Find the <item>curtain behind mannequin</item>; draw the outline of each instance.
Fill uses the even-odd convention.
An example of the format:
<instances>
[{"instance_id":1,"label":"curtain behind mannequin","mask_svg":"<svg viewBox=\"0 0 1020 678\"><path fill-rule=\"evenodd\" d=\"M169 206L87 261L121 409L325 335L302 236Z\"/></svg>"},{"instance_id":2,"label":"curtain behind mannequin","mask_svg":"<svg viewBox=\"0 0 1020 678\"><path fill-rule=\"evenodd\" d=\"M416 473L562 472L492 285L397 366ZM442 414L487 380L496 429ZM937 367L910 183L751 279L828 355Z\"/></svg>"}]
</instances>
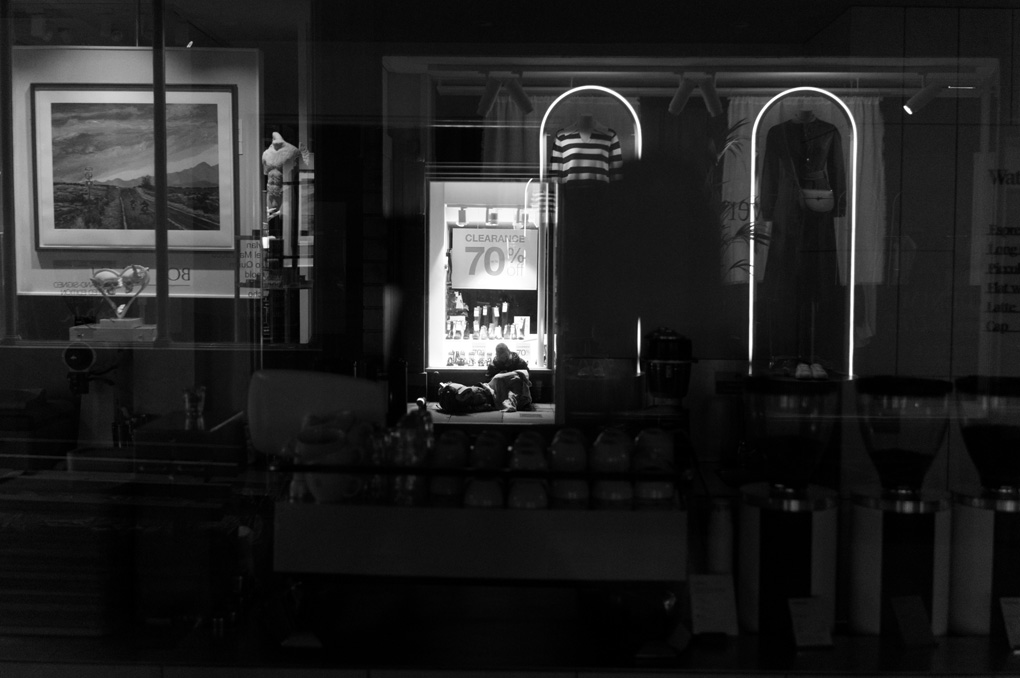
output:
<instances>
[{"instance_id":1,"label":"curtain behind mannequin","mask_svg":"<svg viewBox=\"0 0 1020 678\"><path fill-rule=\"evenodd\" d=\"M883 159L884 123L880 114L878 97L848 97L843 100L853 115L858 128L857 249L856 281L860 284L881 283L883 271L883 247L886 231L886 210L885 171ZM734 97L729 100L728 115L731 126L742 120L747 122L740 130L743 148L739 156L726 158L723 172L723 200L739 204L749 199L749 170L750 136L754 120L771 97ZM821 97L788 97L774 106L760 126L759 143L764 143L764 136L773 121L787 120L801 107L817 107ZM734 246L725 257L723 264L727 269L738 260L747 257L746 247ZM841 129L845 157L849 165L851 140L849 132ZM729 235L745 222L733 217L724 224ZM728 281L732 282L745 281L747 274L730 269ZM840 127L840 115L827 115L819 112L819 116ZM848 219L837 219L837 229L849 229ZM760 279L765 266L760 266L755 279ZM849 261L845 256L841 261L841 267ZM846 279L846 271L841 269L841 276ZM765 150L759 145L759 155Z\"/></svg>"},{"instance_id":2,"label":"curtain behind mannequin","mask_svg":"<svg viewBox=\"0 0 1020 678\"><path fill-rule=\"evenodd\" d=\"M875 308L875 285L882 282L884 266L884 245L887 228L884 154L884 125L877 97L847 97L842 99L852 113L858 131L856 275L862 312L858 313L855 331L858 341L864 342L874 334ZM750 194L750 137L755 118L772 97L758 97L732 97L728 105L728 119L731 126L742 120L747 122L740 130L743 147L740 155L726 159L723 171L723 199L745 208ZM787 97L773 106L759 128L759 143L764 143L765 135L773 123L789 119L799 109L805 107L817 109L824 96ZM747 258L748 251L745 243L737 242L723 253L723 269L727 282L746 282L746 272L733 264ZM840 120L845 117L836 104L830 103L827 111L816 110L819 116L840 127L849 173L851 152L851 135ZM729 218L724 221L724 236L730 236L747 221L739 219L740 209L727 212ZM763 257L761 250L757 251L755 278L760 281L767 265L767 251ZM846 238L850 220L836 217L835 226L838 238ZM849 256L840 256L841 278L845 283ZM759 146L758 152L762 157L765 149Z\"/></svg>"}]
</instances>

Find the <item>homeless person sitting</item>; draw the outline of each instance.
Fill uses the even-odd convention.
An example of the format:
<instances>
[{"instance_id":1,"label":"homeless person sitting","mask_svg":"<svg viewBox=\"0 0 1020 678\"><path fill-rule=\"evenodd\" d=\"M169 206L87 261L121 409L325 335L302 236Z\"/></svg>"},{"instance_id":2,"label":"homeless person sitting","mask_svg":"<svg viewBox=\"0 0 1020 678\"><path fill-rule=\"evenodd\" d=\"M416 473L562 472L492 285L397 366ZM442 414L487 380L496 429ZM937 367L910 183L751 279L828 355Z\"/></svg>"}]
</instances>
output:
<instances>
[{"instance_id":1,"label":"homeless person sitting","mask_svg":"<svg viewBox=\"0 0 1020 678\"><path fill-rule=\"evenodd\" d=\"M487 382L468 386L451 382L440 383L439 404L443 410L454 414L496 410L508 412L531 409L530 378L527 362L515 352L511 352L503 342L496 346L494 359L487 367L486 376Z\"/></svg>"}]
</instances>

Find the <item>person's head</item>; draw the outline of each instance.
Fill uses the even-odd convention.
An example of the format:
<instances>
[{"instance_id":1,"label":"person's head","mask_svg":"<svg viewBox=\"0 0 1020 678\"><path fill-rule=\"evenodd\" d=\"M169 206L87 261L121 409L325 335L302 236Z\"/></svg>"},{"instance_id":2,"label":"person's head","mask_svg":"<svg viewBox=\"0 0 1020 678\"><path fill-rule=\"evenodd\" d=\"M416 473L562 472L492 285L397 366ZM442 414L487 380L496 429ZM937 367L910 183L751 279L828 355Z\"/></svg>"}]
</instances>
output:
<instances>
[{"instance_id":1,"label":"person's head","mask_svg":"<svg viewBox=\"0 0 1020 678\"><path fill-rule=\"evenodd\" d=\"M510 355L509 349L505 343L499 343L495 348L495 361L500 362L504 362L508 360Z\"/></svg>"}]
</instances>

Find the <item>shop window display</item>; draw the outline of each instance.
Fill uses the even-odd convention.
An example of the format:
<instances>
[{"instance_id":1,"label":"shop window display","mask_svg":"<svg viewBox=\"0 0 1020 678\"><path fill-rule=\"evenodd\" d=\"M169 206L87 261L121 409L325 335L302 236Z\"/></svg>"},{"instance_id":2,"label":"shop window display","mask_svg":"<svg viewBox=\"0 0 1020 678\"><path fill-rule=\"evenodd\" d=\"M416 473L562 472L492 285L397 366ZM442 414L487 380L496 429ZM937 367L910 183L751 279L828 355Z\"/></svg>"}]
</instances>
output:
<instances>
[{"instance_id":1,"label":"shop window display","mask_svg":"<svg viewBox=\"0 0 1020 678\"><path fill-rule=\"evenodd\" d=\"M431 187L430 260L429 367L484 369L493 361L497 345L504 343L534 368L546 365L545 315L546 301L542 293L549 270L544 262L547 252L543 239L544 209L528 197L537 195L530 182L434 182Z\"/></svg>"},{"instance_id":2,"label":"shop window display","mask_svg":"<svg viewBox=\"0 0 1020 678\"><path fill-rule=\"evenodd\" d=\"M852 341L856 223L855 214L858 132L848 107L832 94L810 88L796 88L773 98L756 116L752 132L752 192L754 249L749 259L756 283L750 286L750 356L752 370L756 359L776 374L797 378L822 380L853 375Z\"/></svg>"},{"instance_id":3,"label":"shop window display","mask_svg":"<svg viewBox=\"0 0 1020 678\"><path fill-rule=\"evenodd\" d=\"M845 300L836 275L836 241L833 218L845 216L847 195L840 136L837 128L804 109L797 116L770 129L767 136L765 160L760 187L761 217L771 224L769 250L773 264L766 271L762 292L769 336L770 354L774 356L796 356L800 373L805 362L809 364L812 378L825 378L826 374L820 362L843 354L841 329ZM789 314L778 311L778 306L787 307Z\"/></svg>"},{"instance_id":4,"label":"shop window display","mask_svg":"<svg viewBox=\"0 0 1020 678\"><path fill-rule=\"evenodd\" d=\"M304 145L313 139L306 129L262 121L256 90L274 105L287 79L279 77L279 61L287 61L275 50L248 64L236 84L242 101L231 105L242 120L230 128L241 140L237 241L218 253L182 251L171 246L170 265L193 288L214 283L226 307L250 292L255 312L259 307L311 309L311 234L318 234L322 278L344 283L345 294L317 297L315 305L327 315L346 303L357 307L343 321L358 317L363 301L365 328L355 322L339 349L317 347L311 359L321 369L348 369L365 352L377 325L371 323L375 299L368 280L397 277L404 291L404 307L417 306L404 324L407 340L393 344L397 356L431 371L484 374L504 345L534 374L554 379L557 408L564 417L576 416L578 429L547 425L513 429L500 424L505 435L438 419L433 430L424 399L394 428L376 430L383 438L362 449L358 461L377 467L351 469L349 449L295 431L316 421L325 403L313 373L294 373L291 388L270 390L280 400L266 411L254 413L248 400L248 424L254 425L248 442L232 439L241 435L241 419L230 411L231 441L209 440L210 429L220 430L220 410L229 390L240 392L253 366L225 366L223 346L208 359L191 347L175 347L174 369L150 368L150 358L163 359L166 352L140 351L135 365L122 361L120 374L136 386L137 403L160 403L160 418L135 431L135 446L123 446L127 420L109 442L109 416L95 417L97 450L107 451L107 441L123 453L116 463L153 478L167 475L175 491L197 467L207 472L221 446L226 473L250 467L268 473L243 489L222 490L244 505L252 497L265 507L275 501L276 525L253 537L262 550L260 564L274 570L263 582L305 583L299 615L289 616L290 595L302 587L257 590L257 614L250 614L249 580L216 583L240 619L260 628L236 627L239 646L252 639L256 655L216 660L255 663L381 667L395 663L414 668L473 662L482 669L546 663L571 670L580 664L612 670L634 668L635 663L654 662L657 668L761 672L771 658L755 655L762 646L790 649L787 628L769 626L776 616L796 619L799 612L815 624L815 641L837 646L833 653L779 657L782 668L875 672L902 659L894 639L880 645L832 623L846 620L848 585L836 577L844 563L835 555L848 545L859 559L876 553L868 544L859 545L846 535L847 485L819 477L822 465L853 467L852 452L875 452L855 437L908 429L885 412L855 413L847 396L857 376L854 346L873 326L867 304L855 308L854 295L882 280L882 266L862 262L857 244L868 242L868 252L882 252L886 205L882 162L870 164L853 149L879 138L881 120L862 117L855 85L837 90L851 117L834 98L819 94L776 102L759 122L751 173L738 152L720 168L726 178L710 191L744 202L757 247L743 261L724 261L724 276L755 275L749 285L752 318L748 336L734 331L738 351L703 339L695 343L697 354L713 358L692 366L690 340L681 334L719 323L723 315L747 316L748 308L715 296L717 240L728 240L712 216L715 205L703 205L701 181L688 193L673 190L678 184L661 180L677 168L666 163L638 162L644 122L655 152L667 150L673 132L696 138L684 150L710 145L693 105L675 125L665 104L675 90L679 59L646 59L627 74L628 60L603 62L531 60L541 67L530 71L515 67L513 105L528 117L524 125L501 124L486 117L485 134L506 129L528 136L528 160L511 172L477 148L483 165L455 175L430 168L428 127L436 101L424 101L443 87L413 87L409 100L422 106L422 129L400 110L382 134L363 118L341 116L337 134L331 106L314 111L316 132L332 140L321 157L342 157L335 152L358 147L368 166L338 175L335 167L353 162L321 163L317 215L306 209L315 198L311 164ZM957 500L953 512L970 510L971 540L953 535L953 546L963 552L960 569L973 591L963 602L976 602L960 632L999 636L1004 632L999 598L1017 593L1006 586L1015 570L1005 557L991 565L976 555L989 553L988 542L1013 548L1002 532L1015 514L1015 478L989 462L991 446L970 437L976 418L988 419L986 385L998 401L996 417L1015 418L1014 385L957 382L958 395L973 389L976 401L960 403L966 419L964 435L989 491ZM582 598L580 609L566 605L569 624L543 619L522 634L515 628L500 638L513 653L483 656L488 643L477 643L489 619L451 630L450 596L418 617L405 616L411 605L396 610L378 601L394 600L405 583L422 579L455 589L458 601L468 601L479 580L496 579L504 591L547 600L559 589L599 583L599 593ZM141 289L141 268L165 281L149 252L123 252L78 265L86 256L75 252L32 251L21 236L12 242L18 247L18 283L5 291L26 310L51 293L39 287L69 270L97 290L91 300L123 317L152 315L152 282L136 302L124 297ZM720 59L720 90L733 123L727 127L747 130L777 91L776 83L837 79L818 66L815 74L763 73L760 65ZM741 614L740 638L687 635L685 596L662 595L664 582L705 583L702 548L730 556L710 561L708 585L718 592L726 587L731 607ZM135 582L178 564L205 542L196 537L166 545L141 540L111 574ZM203 600L189 601L190 610L214 613L206 625L190 625L181 648L185 663L203 662L187 649L211 639L214 651L235 641L235 629ZM148 585L138 599L146 620L156 618L160 645L158 662L180 638L165 632L174 588ZM768 483L719 488L714 470L748 472L736 467L757 449L771 475ZM952 648L959 637L939 643L932 665L947 662L983 670L994 664L982 643L978 659L962 658ZM180 408L181 388L165 384L185 383L189 409L204 390L193 376L208 377L209 413L182 418L164 412ZM210 564L233 576L235 564L248 562L243 548L254 532L225 522L224 545L238 545L242 556ZM648 395L665 397L670 416L639 420L625 432L608 425L636 410L643 415L650 409ZM398 392L383 382L353 379L337 388L352 397L351 383L365 381L372 386L370 399L381 418ZM16 60L15 90L19 97L36 81L25 79L54 49ZM385 587L389 597L368 600L369 615L356 608L363 599L335 580L351 575L374 594ZM747 387L749 422L718 406L733 394L734 385ZM117 51L118 65L135 63L122 84L145 83L146 59L135 59L131 49ZM17 231L31 223L30 192L24 178L17 181ZM193 449L202 458L174 460L158 468L145 455L161 454L170 435L176 452ZM281 641L293 621L323 646L310 651ZM624 83L617 98L599 88L583 88L562 102L555 97L580 81ZM443 77L443 68L398 75L389 82L422 85ZM101 390L104 366L88 372L68 361L77 383ZM211 85L230 84L222 77L232 56L245 50L218 50L209 68L219 75ZM260 447L256 462L243 445L255 442L258 425L285 437ZM744 379L744 342L767 374L761 381ZM291 335L286 327L252 326L255 339L274 342ZM110 459L89 459L79 450L60 461L98 471ZM25 105L17 105L15 152L25 157ZM475 57L463 57L463 69L481 83L492 79ZM855 178L873 182L864 192L874 205L857 205L851 186ZM201 324L178 314L185 291L174 292L169 322ZM521 606L501 607L488 600L500 629ZM7 477L6 491L36 483L39 473ZM80 175L87 195L103 179L97 167ZM758 520L760 529L741 530L728 509L742 503L740 521ZM826 160L806 168L803 141L826 152L809 158ZM878 626L862 625L860 633L891 634L886 618ZM725 510L705 527L702 503ZM385 234L365 247L370 230L385 219ZM392 480L409 482L395 493L375 492ZM34 337L66 337L67 323L58 319L60 332L39 332ZM78 565L72 557L58 562L71 580ZM135 649L131 661L148 661L151 644ZM933 629L941 633L945 622L945 593ZM933 467L942 454L933 444L923 451ZM68 517L80 528L79 504L69 502ZM943 465L927 477L944 485L948 477ZM883 615L919 611L916 600ZM957 451L952 442L943 449L944 418L940 415L939 450ZM903 77L904 65L898 61L881 67ZM529 96L538 78L547 78L542 95ZM196 68L177 79L188 83L206 69ZM489 450L501 460L487 464L477 458ZM190 65L204 63L199 49L189 53ZM304 356L272 356L271 361L304 361ZM870 426L862 430L844 424L855 417ZM689 627L696 634L707 630L702 617ZM721 118L721 105L705 106L712 118ZM854 506L854 521L875 506ZM428 587L415 588L416 600L429 599ZM182 572L197 579L207 563ZM76 53L84 65L100 52ZM693 68L712 68L711 82L717 81L714 64L698 63ZM135 479L117 493L139 492ZM969 149L968 131L959 132L961 148ZM301 451L290 458L279 453L289 445ZM899 567L900 582L917 569ZM110 407L121 394L105 389ZM572 655L574 634L586 636ZM389 316L380 322L384 334L392 328ZM540 655L566 637L565 647ZM327 94L354 100L362 93ZM865 582L863 601L877 586ZM378 177L371 159L383 157ZM651 629L658 644L644 645ZM938 516L944 538L947 513ZM910 528L885 533L892 540ZM95 295L121 294L115 302ZM741 548L735 571L732 550ZM640 581L643 590L637 594L629 586ZM721 597L707 599L717 611ZM681 378L666 371L686 368ZM293 479L307 480L306 493ZM426 210L423 239L420 216Z\"/></svg>"}]
</instances>

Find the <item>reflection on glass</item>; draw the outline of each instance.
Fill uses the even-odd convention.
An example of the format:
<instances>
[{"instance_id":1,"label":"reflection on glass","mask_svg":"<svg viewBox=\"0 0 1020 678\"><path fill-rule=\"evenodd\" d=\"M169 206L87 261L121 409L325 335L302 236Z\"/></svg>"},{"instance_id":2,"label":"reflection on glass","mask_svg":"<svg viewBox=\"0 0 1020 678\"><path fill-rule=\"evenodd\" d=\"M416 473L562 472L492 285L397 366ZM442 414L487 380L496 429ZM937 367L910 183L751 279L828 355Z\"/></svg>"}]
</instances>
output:
<instances>
[{"instance_id":1,"label":"reflection on glass","mask_svg":"<svg viewBox=\"0 0 1020 678\"><path fill-rule=\"evenodd\" d=\"M430 187L433 202L430 219L429 339L428 360L431 367L483 368L491 362L496 345L504 343L533 367L543 367L545 363L545 302L544 295L546 268L543 234L547 212L543 203L548 194L545 184L514 182L437 182Z\"/></svg>"},{"instance_id":2,"label":"reflection on glass","mask_svg":"<svg viewBox=\"0 0 1020 678\"><path fill-rule=\"evenodd\" d=\"M982 486L988 490L1003 493L1020 493L1020 377L987 377L969 376L956 380L956 397L962 435L971 458L977 468Z\"/></svg>"},{"instance_id":3,"label":"reflection on glass","mask_svg":"<svg viewBox=\"0 0 1020 678\"><path fill-rule=\"evenodd\" d=\"M948 427L949 399L953 384L943 381L910 377L876 376L856 379L857 405L865 447L879 474L881 484L884 491L913 496L919 492L928 471L945 438Z\"/></svg>"},{"instance_id":4,"label":"reflection on glass","mask_svg":"<svg viewBox=\"0 0 1020 678\"><path fill-rule=\"evenodd\" d=\"M852 375L853 280L855 224L856 128L849 110L843 102L823 89L795 88L773 98L756 115L752 136L751 194L754 244L749 256L755 284L750 286L749 354L752 361L756 358L771 364L789 361L819 368L834 376Z\"/></svg>"},{"instance_id":5,"label":"reflection on glass","mask_svg":"<svg viewBox=\"0 0 1020 678\"><path fill-rule=\"evenodd\" d=\"M822 460L823 452L828 448L839 411L840 393L837 382L808 381L759 376L746 378L744 391L747 431L752 451L760 457L767 481L776 489L794 492L804 491Z\"/></svg>"}]
</instances>

